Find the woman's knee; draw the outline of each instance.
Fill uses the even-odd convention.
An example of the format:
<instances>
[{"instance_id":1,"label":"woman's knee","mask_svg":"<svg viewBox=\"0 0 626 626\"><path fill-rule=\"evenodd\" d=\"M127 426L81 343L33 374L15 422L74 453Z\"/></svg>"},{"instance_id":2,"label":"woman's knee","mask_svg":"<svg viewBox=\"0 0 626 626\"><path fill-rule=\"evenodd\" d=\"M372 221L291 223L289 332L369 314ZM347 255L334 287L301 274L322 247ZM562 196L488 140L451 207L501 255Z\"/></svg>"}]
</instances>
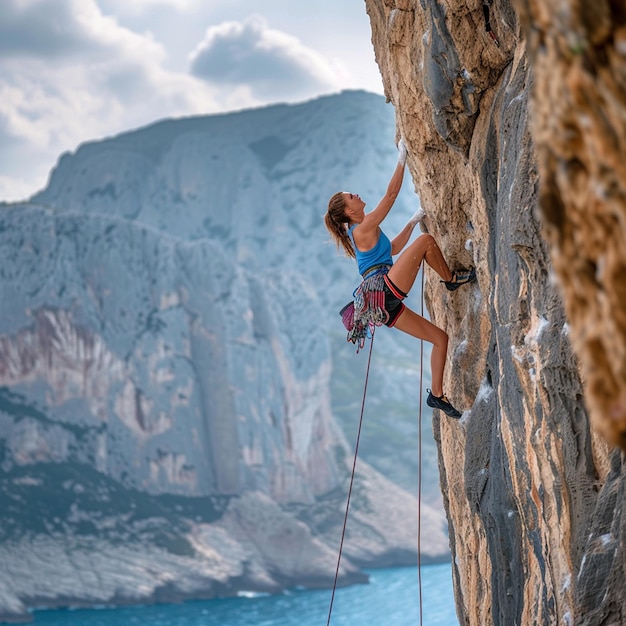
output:
<instances>
[{"instance_id":1,"label":"woman's knee","mask_svg":"<svg viewBox=\"0 0 626 626\"><path fill-rule=\"evenodd\" d=\"M436 241L432 235L427 233L424 233L415 239L414 244L421 249L425 251L429 250L433 245L437 247Z\"/></svg>"},{"instance_id":2,"label":"woman's knee","mask_svg":"<svg viewBox=\"0 0 626 626\"><path fill-rule=\"evenodd\" d=\"M433 244L436 245L436 241L432 235L425 233L419 236L412 242L411 247L415 250L419 250L421 254L424 254Z\"/></svg>"}]
</instances>

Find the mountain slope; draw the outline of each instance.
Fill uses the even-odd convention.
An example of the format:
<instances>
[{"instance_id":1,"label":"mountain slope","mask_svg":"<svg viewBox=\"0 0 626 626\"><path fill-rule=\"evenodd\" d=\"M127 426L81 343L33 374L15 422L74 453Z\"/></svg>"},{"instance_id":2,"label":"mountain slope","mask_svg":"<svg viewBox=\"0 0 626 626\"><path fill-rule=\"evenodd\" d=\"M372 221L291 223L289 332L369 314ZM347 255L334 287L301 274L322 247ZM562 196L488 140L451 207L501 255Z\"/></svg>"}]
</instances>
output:
<instances>
[{"instance_id":1,"label":"mountain slope","mask_svg":"<svg viewBox=\"0 0 626 626\"><path fill-rule=\"evenodd\" d=\"M47 188L26 203L0 207L0 456L2 497L11 504L1 510L3 570L0 581L0 604L6 614L20 615L29 604L102 603L208 596L246 589L276 590L289 585L331 584L350 467L353 438L365 359L344 341L337 313L358 281L355 266L328 245L322 222L326 199L337 189L351 187L374 202L383 194L397 157L393 143L394 115L382 98L364 93L347 93L292 107L274 107L224 116L167 121L100 142L89 143L61 158ZM415 461L400 435L416 431L418 343L394 333L381 331L366 420L366 455L413 488ZM364 580L358 566L415 562L416 499L361 462L342 583ZM424 506L425 561L447 557L446 527L439 509ZM399 229L414 209L415 199L408 180L388 230ZM68 552L76 555L62 567L66 588L45 573L45 564ZM308 555L306 562L279 547L287 535ZM391 430L390 445L376 449L379 433ZM99 585L76 583L103 569ZM145 574L120 596L137 567ZM346 439L333 414L345 416ZM409 470L394 462L403 453Z\"/></svg>"},{"instance_id":2,"label":"mountain slope","mask_svg":"<svg viewBox=\"0 0 626 626\"><path fill-rule=\"evenodd\" d=\"M335 252L321 221L329 196L339 189L355 189L373 207L384 192L396 161L394 112L381 97L361 92L349 92L300 105L284 105L233 114L165 121L108 140L83 145L75 155L63 155L51 176L49 185L31 201L56 210L119 216L186 240L205 238L214 241L240 267L257 271L283 272L285 268L301 273L314 287L321 304L318 319L332 334L333 363L364 373L363 362L343 340L343 329L336 315L358 283L354 262ZM390 367L386 361L374 375L368 405L392 436L403 442L408 431L415 443L418 400L418 343L397 333L382 332L378 334L376 355L392 354ZM416 454L407 453L403 464L388 464L389 448L381 454L377 436L366 427L363 455L405 488L412 488L417 477ZM408 173L400 196L384 227L390 234L398 232L417 207L412 182ZM355 424L354 398L343 393L333 395L333 409L350 433ZM434 464L429 465L427 478L429 497L435 501L439 498ZM407 303L418 310L420 287L417 283ZM334 367L333 384L350 375ZM289 323L307 314L294 308ZM429 381L429 351L425 357L425 381ZM302 342L309 333L305 325L299 332ZM387 406L394 406L393 416L388 413ZM361 384L363 373L354 382Z\"/></svg>"}]
</instances>

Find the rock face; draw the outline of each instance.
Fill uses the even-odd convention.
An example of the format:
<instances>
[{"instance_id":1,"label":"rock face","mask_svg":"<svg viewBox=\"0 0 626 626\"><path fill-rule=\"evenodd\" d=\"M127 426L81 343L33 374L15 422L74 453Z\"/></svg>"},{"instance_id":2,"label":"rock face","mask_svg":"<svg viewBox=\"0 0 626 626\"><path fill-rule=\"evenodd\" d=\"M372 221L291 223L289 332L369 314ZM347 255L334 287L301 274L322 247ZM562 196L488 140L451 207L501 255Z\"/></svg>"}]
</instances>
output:
<instances>
[{"instance_id":1,"label":"rock face","mask_svg":"<svg viewBox=\"0 0 626 626\"><path fill-rule=\"evenodd\" d=\"M593 2L553 1L548 3L519 0L518 9L528 37L529 54L532 59L534 82L532 94L533 133L541 178L539 202L555 271L563 290L568 319L572 327L572 339L585 377L585 396L594 425L611 443L626 449L626 326L626 293L621 280L626 270L626 7L620 2Z\"/></svg>"},{"instance_id":2,"label":"rock face","mask_svg":"<svg viewBox=\"0 0 626 626\"><path fill-rule=\"evenodd\" d=\"M355 266L328 246L322 220L327 198L339 188L354 187L367 197L381 197L388 182L379 172L392 172L396 162L394 112L380 96L356 92L291 107L281 106L224 116L167 121L105 141L88 144L61 159L46 189L26 203L0 206L0 619L24 619L30 606L95 605L207 597L247 590L279 591L290 586L329 587L333 581L352 458L352 449L334 417L331 384L344 388L344 402L358 403L361 388L340 373L354 376L366 361L344 353L346 344L337 313L355 287ZM361 567L416 563L416 499L363 462L359 464L339 584L366 581ZM423 506L425 562L449 557L443 510ZM370 403L369 416L381 423L401 421L384 404L399 391L393 384ZM400 366L378 372L378 378L406 386L416 370ZM408 186L398 202L397 229L414 210L415 197ZM406 346L378 340L389 360L408 361Z\"/></svg>"},{"instance_id":3,"label":"rock face","mask_svg":"<svg viewBox=\"0 0 626 626\"><path fill-rule=\"evenodd\" d=\"M622 459L590 425L588 408L594 416L593 424L613 442L624 443L624 301L620 279L625 261L625 91L624 14L618 3L519 2L522 21L509 1L366 0L375 51L388 99L396 106L398 128L409 146L409 165L427 217L426 227L438 239L452 265L477 266L478 283L448 294L431 275L426 295L432 317L451 337L445 385L456 404L468 408L459 423L435 418L434 425L439 444L441 484L449 520L457 610L461 624L626 624L626 609L621 582L625 573Z\"/></svg>"}]
</instances>

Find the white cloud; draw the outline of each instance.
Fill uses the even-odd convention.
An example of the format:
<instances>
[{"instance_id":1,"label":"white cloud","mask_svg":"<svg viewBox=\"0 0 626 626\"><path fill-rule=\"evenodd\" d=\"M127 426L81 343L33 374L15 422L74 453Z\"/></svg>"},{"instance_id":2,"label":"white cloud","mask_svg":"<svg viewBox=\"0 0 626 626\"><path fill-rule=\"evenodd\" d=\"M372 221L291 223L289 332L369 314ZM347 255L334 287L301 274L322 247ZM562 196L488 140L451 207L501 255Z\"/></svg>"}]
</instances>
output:
<instances>
[{"instance_id":1,"label":"white cloud","mask_svg":"<svg viewBox=\"0 0 626 626\"><path fill-rule=\"evenodd\" d=\"M148 35L141 35L122 27L112 18L103 15L93 0L3 0L3 25L0 29L0 42L8 24L13 26L21 37L0 43L0 164L3 177L1 200L23 198L24 180L33 179L33 192L45 182L43 162L49 168L61 153L75 148L80 142L140 126L164 117L217 111L217 103L210 89L204 82L184 73L169 72L163 68L166 51ZM14 193L10 192L11 180L15 180ZM4 23L4 8L8 19Z\"/></svg>"},{"instance_id":2,"label":"white cloud","mask_svg":"<svg viewBox=\"0 0 626 626\"><path fill-rule=\"evenodd\" d=\"M120 27L114 18L103 15L94 0L3 0L2 15L0 22L0 58L14 57L23 58L45 58L54 62L60 59L80 58L84 62L110 54L114 48L127 52L140 49L145 52L162 57L164 53L161 47L147 38Z\"/></svg>"},{"instance_id":3,"label":"white cloud","mask_svg":"<svg viewBox=\"0 0 626 626\"><path fill-rule=\"evenodd\" d=\"M282 98L292 100L339 89L339 79L328 60L315 51L303 45L298 39L278 30L269 28L263 17L253 16L241 22L232 21L213 26L207 30L204 38L190 56L192 74L205 80L211 84L235 88L246 88L257 98L270 101Z\"/></svg>"},{"instance_id":4,"label":"white cloud","mask_svg":"<svg viewBox=\"0 0 626 626\"><path fill-rule=\"evenodd\" d=\"M63 152L75 149L80 143L146 125L158 119L252 107L279 101L296 101L348 87L357 87L341 71L341 63L327 58L281 30L270 28L263 17L244 18L250 13L239 13L233 22L229 16L247 9L251 0L213 3L205 0L0 0L0 200L22 200L30 180L30 195L44 186L50 169ZM268 0L267 9L278 19L280 3ZM298 28L302 20L283 21L283 28ZM220 24L204 31L204 25L213 21ZM188 52L201 39L191 57ZM211 17L217 11L222 17Z\"/></svg>"},{"instance_id":5,"label":"white cloud","mask_svg":"<svg viewBox=\"0 0 626 626\"><path fill-rule=\"evenodd\" d=\"M35 56L43 54L54 56L66 53L70 50L88 46L89 42L80 29L74 28L75 18L72 14L72 6L68 3L60 3L56 8L51 0L28 1L20 0L4 0L2 8L2 18L0 22L0 55L31 55Z\"/></svg>"},{"instance_id":6,"label":"white cloud","mask_svg":"<svg viewBox=\"0 0 626 626\"><path fill-rule=\"evenodd\" d=\"M133 13L137 13L152 7L170 7L179 10L187 10L201 5L203 0L116 0L108 0L108 4L114 6L116 11Z\"/></svg>"},{"instance_id":7,"label":"white cloud","mask_svg":"<svg viewBox=\"0 0 626 626\"><path fill-rule=\"evenodd\" d=\"M0 202L7 201L21 200L30 197L33 191L32 182L32 178L27 180L19 177L20 176L10 177L0 175Z\"/></svg>"}]
</instances>

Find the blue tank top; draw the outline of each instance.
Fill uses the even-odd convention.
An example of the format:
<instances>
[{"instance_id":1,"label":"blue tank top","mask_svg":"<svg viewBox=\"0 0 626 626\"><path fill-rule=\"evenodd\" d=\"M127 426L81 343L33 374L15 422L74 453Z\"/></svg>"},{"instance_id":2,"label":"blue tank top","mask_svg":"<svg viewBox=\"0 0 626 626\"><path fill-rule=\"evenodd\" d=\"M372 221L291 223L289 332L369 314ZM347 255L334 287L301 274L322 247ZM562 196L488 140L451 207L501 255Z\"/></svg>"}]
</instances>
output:
<instances>
[{"instance_id":1,"label":"blue tank top","mask_svg":"<svg viewBox=\"0 0 626 626\"><path fill-rule=\"evenodd\" d=\"M359 224L355 224L349 228L349 233L355 252L359 272L362 276L373 266L385 264L391 266L393 263L391 252L391 242L381 229L380 234L377 242L373 248L365 252L358 250L353 238L353 230Z\"/></svg>"}]
</instances>

